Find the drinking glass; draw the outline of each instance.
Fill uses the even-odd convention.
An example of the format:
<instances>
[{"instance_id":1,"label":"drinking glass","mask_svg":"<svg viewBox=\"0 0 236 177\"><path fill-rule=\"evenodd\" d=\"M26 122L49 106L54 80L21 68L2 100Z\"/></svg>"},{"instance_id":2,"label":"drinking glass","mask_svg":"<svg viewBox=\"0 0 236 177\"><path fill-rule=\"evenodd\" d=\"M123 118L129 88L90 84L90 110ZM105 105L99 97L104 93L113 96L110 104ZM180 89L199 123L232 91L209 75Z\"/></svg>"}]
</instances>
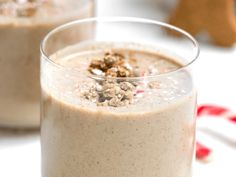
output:
<instances>
[{"instance_id":1,"label":"drinking glass","mask_svg":"<svg viewBox=\"0 0 236 177\"><path fill-rule=\"evenodd\" d=\"M83 177L158 177L190 177L194 157L195 135L196 91L194 87L192 72L192 66L199 54L199 48L195 39L186 32L173 26L153 20L127 17L111 17L109 18L94 18L75 21L61 26L53 30L46 36L41 45L41 88L42 92L41 103L41 138L42 160L42 177L57 177L61 176L72 177L78 176ZM88 62L91 58L99 58L102 54L114 51L124 51L125 56L131 59L135 58L142 65L149 61L148 67L153 67L148 58L144 59L145 55L164 58L180 64L178 68L164 72L145 75L145 73L138 73L138 76L126 77L110 77L98 74L94 75L87 72ZM98 103L99 94L104 94L105 87L99 88L103 83L108 84L109 91L123 84L130 86L129 95L115 102L110 100ZM145 51L144 54L137 55L141 51Z\"/></svg>"}]
</instances>

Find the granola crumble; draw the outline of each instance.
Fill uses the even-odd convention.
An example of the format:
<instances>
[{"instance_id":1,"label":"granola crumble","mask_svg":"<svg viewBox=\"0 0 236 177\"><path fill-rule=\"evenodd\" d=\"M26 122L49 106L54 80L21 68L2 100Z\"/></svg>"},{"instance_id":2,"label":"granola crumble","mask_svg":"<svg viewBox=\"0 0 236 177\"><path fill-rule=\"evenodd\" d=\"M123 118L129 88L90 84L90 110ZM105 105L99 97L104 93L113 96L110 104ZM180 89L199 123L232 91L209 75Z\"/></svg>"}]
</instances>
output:
<instances>
[{"instance_id":1,"label":"granola crumble","mask_svg":"<svg viewBox=\"0 0 236 177\"><path fill-rule=\"evenodd\" d=\"M97 75L105 76L118 77L130 77L134 76L133 69L133 67L126 61L124 56L120 54L114 53L105 53L105 56L101 59L94 59L91 63L88 70L89 70L90 73Z\"/></svg>"},{"instance_id":2,"label":"granola crumble","mask_svg":"<svg viewBox=\"0 0 236 177\"><path fill-rule=\"evenodd\" d=\"M110 106L114 107L125 106L132 103L133 101L135 86L128 82L123 82L107 81L108 80L104 81L100 84L96 83L96 85L93 85L89 90L82 93L82 97L83 97L95 103L97 103L98 106Z\"/></svg>"},{"instance_id":3,"label":"granola crumble","mask_svg":"<svg viewBox=\"0 0 236 177\"><path fill-rule=\"evenodd\" d=\"M92 60L89 66L88 71L92 74L102 76L109 76L110 78L103 81L95 83L89 90L82 93L82 97L95 103L99 106L110 106L115 107L126 106L133 103L134 99L135 91L136 87L133 83L122 81L122 82L115 79L117 77L133 77L133 68L130 63L128 63L123 55L117 53L113 53L107 52L102 59L96 59Z\"/></svg>"},{"instance_id":4,"label":"granola crumble","mask_svg":"<svg viewBox=\"0 0 236 177\"><path fill-rule=\"evenodd\" d=\"M143 70L137 66L137 60L133 58L128 60L122 55L117 53L108 52L101 58L97 58L92 60L88 68L88 70L91 74L99 76L107 76L104 81L95 81L94 85L90 86L88 90L83 92L81 96L86 99L95 103L99 106L107 106L116 107L127 106L135 102L138 98L142 97L144 93L146 88L151 89L157 89L160 87L159 82L155 81L147 82L145 79L141 82L129 82L122 79L116 79L118 76L123 78L128 77L137 77L155 74L158 72L152 67L148 68L148 70Z\"/></svg>"}]
</instances>

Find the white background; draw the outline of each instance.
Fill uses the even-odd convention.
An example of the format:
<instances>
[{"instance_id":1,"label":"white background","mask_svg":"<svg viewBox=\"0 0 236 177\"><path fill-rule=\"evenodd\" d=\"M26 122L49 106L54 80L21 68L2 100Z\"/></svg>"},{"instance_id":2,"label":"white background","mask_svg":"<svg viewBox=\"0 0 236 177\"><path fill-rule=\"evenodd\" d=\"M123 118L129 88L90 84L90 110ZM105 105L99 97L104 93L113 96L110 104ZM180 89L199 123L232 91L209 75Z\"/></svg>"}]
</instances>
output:
<instances>
[{"instance_id":1,"label":"white background","mask_svg":"<svg viewBox=\"0 0 236 177\"><path fill-rule=\"evenodd\" d=\"M214 46L201 42L200 41L201 50L201 54L195 65L196 69L195 75L196 75L199 98L199 104L204 103L212 103L229 107L236 112L236 47L230 48L223 48ZM197 139L214 149L214 157L212 162L207 164L199 162L196 162L194 172L194 177L208 177L212 176L217 177L236 177L236 125L233 125L223 120L210 119L206 119L199 120L198 125ZM39 134L37 131L23 132L14 132L6 130L0 130L0 177L40 177L40 151ZM168 2L173 0L163 1L165 0L156 0L156 2L151 2L151 0L100 0L98 4L98 15L112 15L131 16L151 18L156 20L165 21L169 6ZM159 2L164 2L167 4L160 6Z\"/></svg>"}]
</instances>

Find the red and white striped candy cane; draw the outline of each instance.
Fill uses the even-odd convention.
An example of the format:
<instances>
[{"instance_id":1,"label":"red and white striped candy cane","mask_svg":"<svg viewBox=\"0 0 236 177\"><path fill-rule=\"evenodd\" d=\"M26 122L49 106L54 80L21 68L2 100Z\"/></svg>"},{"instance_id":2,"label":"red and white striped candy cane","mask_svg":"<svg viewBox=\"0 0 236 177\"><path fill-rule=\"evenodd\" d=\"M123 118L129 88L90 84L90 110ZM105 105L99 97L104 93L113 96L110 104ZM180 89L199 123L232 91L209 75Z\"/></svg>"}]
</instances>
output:
<instances>
[{"instance_id":1,"label":"red and white striped candy cane","mask_svg":"<svg viewBox=\"0 0 236 177\"><path fill-rule=\"evenodd\" d=\"M201 161L206 162L208 162L212 160L213 154L212 150L209 148L198 142L196 142L196 158Z\"/></svg>"},{"instance_id":2,"label":"red and white striped candy cane","mask_svg":"<svg viewBox=\"0 0 236 177\"><path fill-rule=\"evenodd\" d=\"M234 123L236 123L236 114L234 113L230 110L226 108L218 106L212 105L203 105L198 107L198 111L197 114L199 119L202 116L207 115L216 116L220 118L224 118Z\"/></svg>"},{"instance_id":3,"label":"red and white striped candy cane","mask_svg":"<svg viewBox=\"0 0 236 177\"><path fill-rule=\"evenodd\" d=\"M217 117L226 119L235 124L236 124L236 114L234 113L230 110L226 108L218 106L212 105L201 105L203 106L199 106L197 112L197 117L200 118L203 116L217 116ZM208 162L209 161L212 159L212 150L204 145L200 144L202 143L197 142L196 145L196 158L199 160Z\"/></svg>"}]
</instances>

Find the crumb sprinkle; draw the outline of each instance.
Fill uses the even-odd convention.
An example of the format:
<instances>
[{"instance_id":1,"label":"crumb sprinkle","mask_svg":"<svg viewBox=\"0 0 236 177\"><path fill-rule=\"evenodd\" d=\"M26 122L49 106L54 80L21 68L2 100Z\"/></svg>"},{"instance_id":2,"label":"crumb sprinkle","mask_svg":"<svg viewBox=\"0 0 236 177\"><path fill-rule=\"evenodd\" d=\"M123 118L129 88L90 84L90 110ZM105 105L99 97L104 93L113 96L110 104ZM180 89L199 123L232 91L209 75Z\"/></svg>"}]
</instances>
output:
<instances>
[{"instance_id":1,"label":"crumb sprinkle","mask_svg":"<svg viewBox=\"0 0 236 177\"><path fill-rule=\"evenodd\" d=\"M137 99L142 97L145 92L145 87L148 87L149 89L158 88L160 83L156 82L151 82L148 85L145 81L138 83L137 82L125 81L125 79L115 79L118 77L124 78L129 77L136 77L143 76L143 72L147 72L140 69L136 64L135 66L137 60L132 58L129 62L122 54L108 52L104 54L104 57L92 59L87 70L92 74L98 76L108 76L102 81L95 80L92 86L89 86L89 89L82 92L81 96L86 99L92 102L97 104L97 106L105 106L118 107L127 106L134 103Z\"/></svg>"},{"instance_id":2,"label":"crumb sprinkle","mask_svg":"<svg viewBox=\"0 0 236 177\"><path fill-rule=\"evenodd\" d=\"M92 74L103 76L120 77L130 77L134 76L133 69L133 67L128 63L123 55L117 53L113 53L107 52L102 59L96 59L92 60L90 65L88 71Z\"/></svg>"},{"instance_id":3,"label":"crumb sprinkle","mask_svg":"<svg viewBox=\"0 0 236 177\"><path fill-rule=\"evenodd\" d=\"M84 91L81 96L95 103L97 103L98 106L110 106L115 107L126 106L132 103L134 98L133 99L134 96L135 86L128 82L123 82L107 81L108 80L104 81L100 84L96 83L96 85L92 86L88 91Z\"/></svg>"}]
</instances>

